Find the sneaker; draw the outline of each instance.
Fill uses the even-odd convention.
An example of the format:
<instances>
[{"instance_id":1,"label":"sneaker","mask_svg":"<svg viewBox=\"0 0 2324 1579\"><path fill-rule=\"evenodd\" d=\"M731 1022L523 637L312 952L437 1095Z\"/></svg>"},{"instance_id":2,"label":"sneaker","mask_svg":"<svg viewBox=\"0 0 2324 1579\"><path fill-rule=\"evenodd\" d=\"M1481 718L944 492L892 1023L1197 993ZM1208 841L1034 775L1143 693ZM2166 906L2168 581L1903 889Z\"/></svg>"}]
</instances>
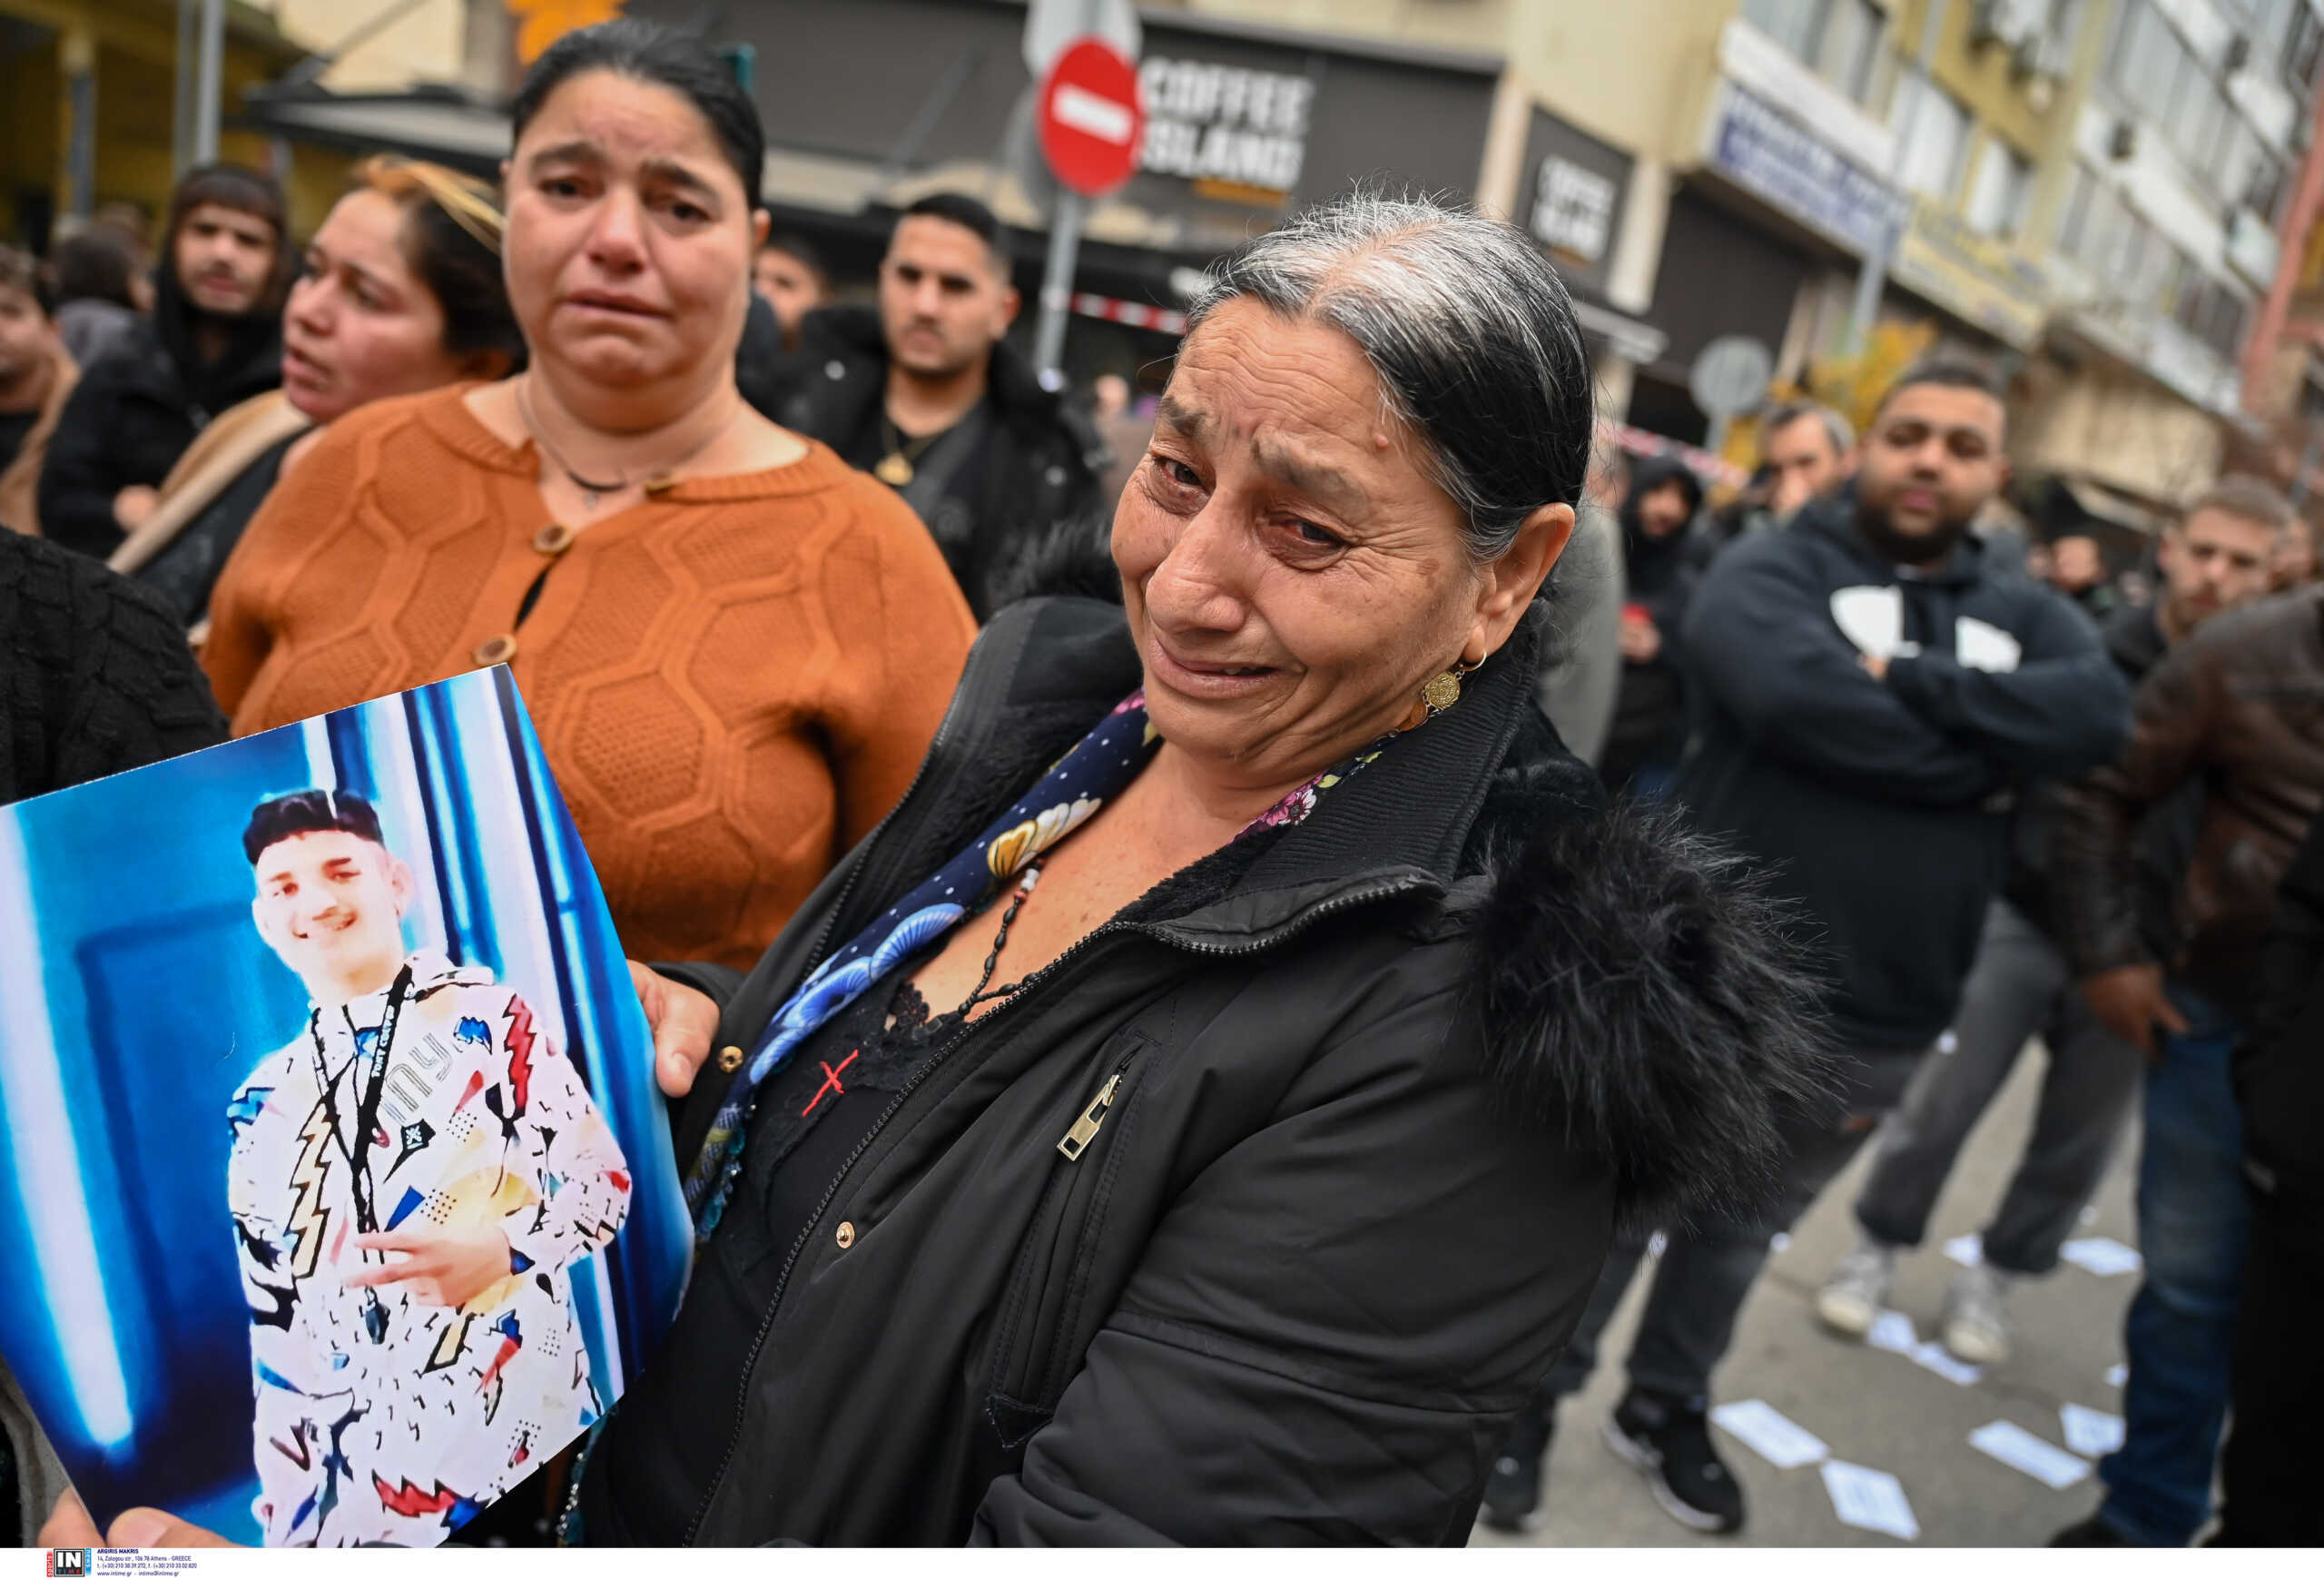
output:
<instances>
[{"instance_id":1,"label":"sneaker","mask_svg":"<svg viewBox=\"0 0 2324 1579\"><path fill-rule=\"evenodd\" d=\"M1553 1431L1552 1416L1528 1406L1513 1422L1509 1436L1492 1465L1483 1495L1481 1512L1482 1522L1490 1528L1509 1533L1525 1533L1538 1528L1541 1523L1543 1466Z\"/></svg>"},{"instance_id":2,"label":"sneaker","mask_svg":"<svg viewBox=\"0 0 2324 1579\"><path fill-rule=\"evenodd\" d=\"M1717 1453L1710 1439L1702 1400L1679 1401L1632 1388L1605 1426L1606 1441L1616 1454L1641 1472L1662 1510L1687 1527L1706 1533L1727 1534L1741 1529L1746 1513L1740 1485Z\"/></svg>"},{"instance_id":3,"label":"sneaker","mask_svg":"<svg viewBox=\"0 0 2324 1579\"><path fill-rule=\"evenodd\" d=\"M1895 1250L1868 1238L1860 1238L1858 1244L1843 1258L1815 1298L1815 1312L1825 1327L1846 1337L1863 1338L1871 1329L1886 1303L1894 1278Z\"/></svg>"},{"instance_id":4,"label":"sneaker","mask_svg":"<svg viewBox=\"0 0 2324 1579\"><path fill-rule=\"evenodd\" d=\"M1982 1263L1962 1268L1953 1280L1941 1323L1941 1339L1945 1347L1959 1360L1976 1366L1995 1366L2006 1361L2012 1354L2012 1337L2004 1304L2007 1285L2003 1276L1989 1266Z\"/></svg>"}]
</instances>

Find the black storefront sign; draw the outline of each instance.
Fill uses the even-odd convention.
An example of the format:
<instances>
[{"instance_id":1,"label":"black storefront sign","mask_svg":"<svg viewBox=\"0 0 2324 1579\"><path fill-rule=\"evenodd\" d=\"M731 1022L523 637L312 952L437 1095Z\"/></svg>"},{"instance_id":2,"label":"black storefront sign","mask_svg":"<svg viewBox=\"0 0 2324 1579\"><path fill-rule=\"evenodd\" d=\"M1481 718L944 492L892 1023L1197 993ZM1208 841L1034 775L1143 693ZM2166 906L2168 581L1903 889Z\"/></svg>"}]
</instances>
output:
<instances>
[{"instance_id":1,"label":"black storefront sign","mask_svg":"<svg viewBox=\"0 0 2324 1579\"><path fill-rule=\"evenodd\" d=\"M1537 107L1531 112L1518 208L1529 231L1541 242L1568 282L1603 291L1625 206L1632 167L1631 158Z\"/></svg>"}]
</instances>

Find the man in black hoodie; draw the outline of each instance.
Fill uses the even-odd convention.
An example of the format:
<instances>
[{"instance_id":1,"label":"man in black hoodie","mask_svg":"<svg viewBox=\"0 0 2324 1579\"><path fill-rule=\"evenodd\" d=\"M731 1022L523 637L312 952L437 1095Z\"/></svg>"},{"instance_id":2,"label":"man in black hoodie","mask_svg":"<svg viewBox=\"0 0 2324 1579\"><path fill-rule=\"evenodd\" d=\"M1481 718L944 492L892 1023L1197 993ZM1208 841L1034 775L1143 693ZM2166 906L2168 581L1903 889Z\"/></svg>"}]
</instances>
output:
<instances>
[{"instance_id":1,"label":"man in black hoodie","mask_svg":"<svg viewBox=\"0 0 2324 1579\"><path fill-rule=\"evenodd\" d=\"M789 386L772 403L774 420L830 445L843 459L894 488L929 527L980 622L1004 600L1001 583L1029 541L1059 529L1084 529L1101 545L1115 501L1098 499L1096 479L1106 460L1104 444L1092 428L1040 382L1028 361L1003 340L1019 310L1004 229L987 206L967 196L936 192L911 204L899 220L881 266L879 308L833 307L810 313L802 322Z\"/></svg>"},{"instance_id":2,"label":"man in black hoodie","mask_svg":"<svg viewBox=\"0 0 2324 1579\"><path fill-rule=\"evenodd\" d=\"M282 192L272 178L242 166L222 163L197 167L182 179L172 194L152 319L125 344L88 367L60 417L38 487L38 512L45 536L102 559L153 508L157 486L212 416L280 383L280 318L294 264Z\"/></svg>"},{"instance_id":3,"label":"man in black hoodie","mask_svg":"<svg viewBox=\"0 0 2324 1579\"><path fill-rule=\"evenodd\" d=\"M1701 482L1687 464L1673 455L1640 457L1631 466L1628 493L1620 511L1627 594L1620 617L1621 675L1612 721L1599 766L1606 786L1618 791L1635 784L1638 793L1649 796L1667 791L1685 739L1687 700L1678 636L1700 573L1690 529L1704 498Z\"/></svg>"},{"instance_id":4,"label":"man in black hoodie","mask_svg":"<svg viewBox=\"0 0 2324 1579\"><path fill-rule=\"evenodd\" d=\"M1748 535L1718 557L1696 593L1682 633L1697 724L1676 791L1702 827L1755 859L1826 943L1837 985L1828 1005L1843 1059L1846 1110L1795 1128L1768 1209L1673 1226L1629 1361L1630 1387L1607 1426L1609 1444L1646 1475L1664 1510L1690 1528L1724 1534L1742 1526L1743 1498L1706 1430L1709 1380L1770 1245L1847 1163L1952 1018L1987 911L2008 870L2010 804L2025 780L2076 773L2113 757L2129 732L2129 692L2087 618L2055 593L1992 567L1968 527L2005 480L2003 402L1980 372L1935 362L1901 377L1858 445L1855 485L1803 510L1789 531ZM1618 1243L1574 1339L1488 1482L1489 1517L1520 1525L1531 1515L1551 1405L1587 1381L1599 1337L1645 1254L1642 1233Z\"/></svg>"}]
</instances>

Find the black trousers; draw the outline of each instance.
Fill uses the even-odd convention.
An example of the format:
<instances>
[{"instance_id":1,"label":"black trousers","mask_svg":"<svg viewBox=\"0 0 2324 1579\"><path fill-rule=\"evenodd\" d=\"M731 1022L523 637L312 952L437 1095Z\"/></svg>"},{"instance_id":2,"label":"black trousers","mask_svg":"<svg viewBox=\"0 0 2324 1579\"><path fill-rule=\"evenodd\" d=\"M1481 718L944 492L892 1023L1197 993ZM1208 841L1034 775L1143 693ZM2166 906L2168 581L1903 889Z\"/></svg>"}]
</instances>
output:
<instances>
[{"instance_id":1,"label":"black trousers","mask_svg":"<svg viewBox=\"0 0 2324 1579\"><path fill-rule=\"evenodd\" d=\"M2324 1308L2324 1200L2291 1200L2255 1191L2233 1360L2230 1433L2222 1455L2222 1523L2211 1544L2308 1548L2324 1544L2324 1488L2319 1485L2319 1424L2324 1420L2324 1343L2319 1343L2319 1311Z\"/></svg>"}]
</instances>

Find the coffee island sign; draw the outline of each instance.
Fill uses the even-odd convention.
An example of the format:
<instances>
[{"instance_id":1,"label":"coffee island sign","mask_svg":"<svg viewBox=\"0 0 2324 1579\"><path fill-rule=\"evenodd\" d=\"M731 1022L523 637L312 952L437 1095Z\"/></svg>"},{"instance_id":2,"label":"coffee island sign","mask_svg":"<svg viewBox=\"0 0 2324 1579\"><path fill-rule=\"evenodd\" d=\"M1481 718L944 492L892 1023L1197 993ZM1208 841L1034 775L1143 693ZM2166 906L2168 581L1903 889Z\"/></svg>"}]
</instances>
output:
<instances>
[{"instance_id":1,"label":"coffee island sign","mask_svg":"<svg viewBox=\"0 0 2324 1579\"><path fill-rule=\"evenodd\" d=\"M1143 172L1188 179L1198 195L1249 202L1281 203L1296 186L1305 157L1315 84L1307 76L1149 55L1139 73L1148 117L1139 163Z\"/></svg>"}]
</instances>

